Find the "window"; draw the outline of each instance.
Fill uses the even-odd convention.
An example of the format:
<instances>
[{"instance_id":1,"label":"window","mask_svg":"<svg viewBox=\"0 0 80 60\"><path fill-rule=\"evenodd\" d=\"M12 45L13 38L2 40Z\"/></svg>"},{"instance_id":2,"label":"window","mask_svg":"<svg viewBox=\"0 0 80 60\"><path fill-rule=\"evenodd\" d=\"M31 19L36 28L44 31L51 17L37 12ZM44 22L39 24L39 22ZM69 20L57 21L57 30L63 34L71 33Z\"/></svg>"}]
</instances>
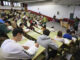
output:
<instances>
[{"instance_id":1,"label":"window","mask_svg":"<svg viewBox=\"0 0 80 60\"><path fill-rule=\"evenodd\" d=\"M6 6L10 6L11 5L10 2L6 1L3 1L3 4Z\"/></svg>"},{"instance_id":2,"label":"window","mask_svg":"<svg viewBox=\"0 0 80 60\"><path fill-rule=\"evenodd\" d=\"M16 6L20 7L22 5L19 3L13 3L15 7Z\"/></svg>"}]
</instances>

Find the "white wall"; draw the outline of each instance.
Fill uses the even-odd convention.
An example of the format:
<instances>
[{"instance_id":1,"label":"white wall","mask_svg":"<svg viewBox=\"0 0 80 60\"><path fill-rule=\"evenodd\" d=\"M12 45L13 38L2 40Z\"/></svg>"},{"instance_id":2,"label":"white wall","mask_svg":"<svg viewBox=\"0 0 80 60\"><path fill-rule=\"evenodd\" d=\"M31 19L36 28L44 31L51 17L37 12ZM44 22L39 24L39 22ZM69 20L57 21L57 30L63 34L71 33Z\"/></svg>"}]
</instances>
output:
<instances>
[{"instance_id":1,"label":"white wall","mask_svg":"<svg viewBox=\"0 0 80 60\"><path fill-rule=\"evenodd\" d=\"M75 9L74 15L75 13L74 17L76 17L76 16L80 18L80 6L76 6Z\"/></svg>"},{"instance_id":2,"label":"white wall","mask_svg":"<svg viewBox=\"0 0 80 60\"><path fill-rule=\"evenodd\" d=\"M28 10L33 10L31 11L39 12L45 15L52 17L53 17L55 14L57 18L69 18L70 17L70 13L74 13L73 12L75 13L74 16L74 17L78 16L80 19L80 7L78 6L74 7L76 6L71 6L61 5L57 5L50 3L52 4L48 3L40 3L38 4L28 4ZM57 15L57 11L59 11L59 15ZM39 8L39 9L38 10L38 8Z\"/></svg>"},{"instance_id":3,"label":"white wall","mask_svg":"<svg viewBox=\"0 0 80 60\"><path fill-rule=\"evenodd\" d=\"M21 7L17 7L5 6L0 6L0 9L11 9L12 8L17 10L21 10L23 8Z\"/></svg>"}]
</instances>

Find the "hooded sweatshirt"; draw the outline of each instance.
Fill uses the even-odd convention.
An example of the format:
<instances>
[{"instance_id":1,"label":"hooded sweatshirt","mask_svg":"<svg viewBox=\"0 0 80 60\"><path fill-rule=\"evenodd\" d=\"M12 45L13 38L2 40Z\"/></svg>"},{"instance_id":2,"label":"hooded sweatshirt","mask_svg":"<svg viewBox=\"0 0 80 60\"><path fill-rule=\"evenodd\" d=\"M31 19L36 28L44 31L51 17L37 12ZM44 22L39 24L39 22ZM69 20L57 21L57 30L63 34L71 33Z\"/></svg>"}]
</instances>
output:
<instances>
[{"instance_id":1,"label":"hooded sweatshirt","mask_svg":"<svg viewBox=\"0 0 80 60\"><path fill-rule=\"evenodd\" d=\"M58 45L49 38L50 37L46 35L42 35L39 37L38 38L37 42L42 46L47 49L49 48L47 47L53 48L51 49L57 50L58 49Z\"/></svg>"}]
</instances>

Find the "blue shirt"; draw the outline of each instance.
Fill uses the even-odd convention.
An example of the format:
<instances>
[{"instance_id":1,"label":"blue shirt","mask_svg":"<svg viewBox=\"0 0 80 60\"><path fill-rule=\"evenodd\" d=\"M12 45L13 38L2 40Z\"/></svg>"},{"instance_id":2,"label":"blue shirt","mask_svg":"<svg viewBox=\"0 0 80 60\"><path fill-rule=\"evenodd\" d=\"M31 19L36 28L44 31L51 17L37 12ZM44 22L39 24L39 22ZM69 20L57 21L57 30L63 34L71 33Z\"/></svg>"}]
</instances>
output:
<instances>
[{"instance_id":1,"label":"blue shirt","mask_svg":"<svg viewBox=\"0 0 80 60\"><path fill-rule=\"evenodd\" d=\"M1 19L0 18L0 23L5 23L5 21L4 21Z\"/></svg>"},{"instance_id":2,"label":"blue shirt","mask_svg":"<svg viewBox=\"0 0 80 60\"><path fill-rule=\"evenodd\" d=\"M70 34L66 33L67 34L64 34L63 38L68 38L66 39L72 40L72 36Z\"/></svg>"}]
</instances>

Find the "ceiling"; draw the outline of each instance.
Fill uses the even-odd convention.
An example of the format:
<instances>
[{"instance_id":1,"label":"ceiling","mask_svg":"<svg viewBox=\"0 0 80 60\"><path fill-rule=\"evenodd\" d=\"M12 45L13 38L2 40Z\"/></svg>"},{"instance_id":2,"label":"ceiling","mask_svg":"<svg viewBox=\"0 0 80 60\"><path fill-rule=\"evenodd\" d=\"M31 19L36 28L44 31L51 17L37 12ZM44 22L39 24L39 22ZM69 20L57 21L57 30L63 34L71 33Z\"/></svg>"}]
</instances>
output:
<instances>
[{"instance_id":1,"label":"ceiling","mask_svg":"<svg viewBox=\"0 0 80 60\"><path fill-rule=\"evenodd\" d=\"M80 0L4 0L6 1L10 1L23 3L28 3L41 2L52 2L56 4L60 4L69 5L80 5Z\"/></svg>"}]
</instances>

